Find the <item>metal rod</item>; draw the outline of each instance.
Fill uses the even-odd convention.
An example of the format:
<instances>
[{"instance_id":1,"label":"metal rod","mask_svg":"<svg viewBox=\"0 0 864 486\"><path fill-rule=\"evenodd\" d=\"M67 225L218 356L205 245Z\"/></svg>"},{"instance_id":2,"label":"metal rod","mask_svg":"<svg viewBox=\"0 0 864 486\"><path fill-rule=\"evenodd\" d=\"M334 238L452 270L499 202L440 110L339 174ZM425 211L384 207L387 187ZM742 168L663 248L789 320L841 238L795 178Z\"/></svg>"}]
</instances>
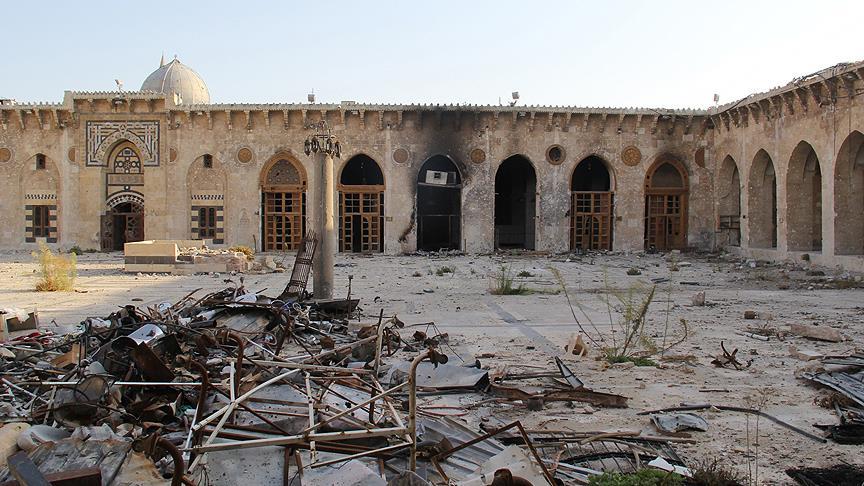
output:
<instances>
[{"instance_id":1,"label":"metal rod","mask_svg":"<svg viewBox=\"0 0 864 486\"><path fill-rule=\"evenodd\" d=\"M238 441L204 445L192 448L199 453L269 446L276 446L294 444L301 444L305 443L309 440L324 441L333 440L346 440L363 438L384 437L404 434L407 429L396 427L365 430L331 432L323 433L314 433L306 435L297 435L263 439L257 439L245 441Z\"/></svg>"},{"instance_id":2,"label":"metal rod","mask_svg":"<svg viewBox=\"0 0 864 486\"><path fill-rule=\"evenodd\" d=\"M410 469L412 472L416 471L416 457L417 451L416 428L416 411L417 407L416 388L416 371L418 366L422 361L430 356L433 351L427 350L414 358L411 363L409 370L408 384L409 402L408 432L411 438L410 465Z\"/></svg>"}]
</instances>

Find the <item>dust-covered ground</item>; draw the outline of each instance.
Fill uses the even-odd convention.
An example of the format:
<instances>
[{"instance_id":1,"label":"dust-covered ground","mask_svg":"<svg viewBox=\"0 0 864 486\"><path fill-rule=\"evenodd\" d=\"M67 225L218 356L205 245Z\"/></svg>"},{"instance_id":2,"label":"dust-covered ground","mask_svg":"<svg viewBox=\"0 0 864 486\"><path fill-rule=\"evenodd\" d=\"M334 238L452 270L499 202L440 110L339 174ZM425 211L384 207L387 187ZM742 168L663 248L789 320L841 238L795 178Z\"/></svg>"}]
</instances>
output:
<instances>
[{"instance_id":1,"label":"dust-covered ground","mask_svg":"<svg viewBox=\"0 0 864 486\"><path fill-rule=\"evenodd\" d=\"M422 398L421 404L437 412L461 416L473 425L521 420L528 429L588 431L640 431L657 436L647 416L637 415L638 411L689 404L714 404L757 408L812 433L822 434L813 424L837 424L835 412L813 402L826 392L795 376L798 369L816 364L790 356L790 346L829 355L843 355L864 349L864 294L860 276L811 266L806 261L776 266L715 255L596 254L583 256L500 254L492 255L338 256L336 272L337 295L346 295L351 275L351 295L361 299L361 307L370 320L383 308L385 315L396 315L408 325L434 322L440 332L449 333L449 345L442 347L454 363L475 361L495 371L530 372L555 369L554 356L560 356L590 389L627 396L629 407L617 409L553 402L532 413L521 403L491 403L459 410L487 397L477 393ZM183 276L124 274L120 254L88 254L80 256L75 292L39 293L33 291L38 274L30 256L25 253L0 254L0 307L38 309L43 328L65 333L87 316L105 316L124 304L147 305L176 300L198 288L203 292L226 287L225 278L238 279L240 275ZM690 464L717 458L751 478L758 463L759 484L790 484L783 470L798 466L829 466L840 463L864 464L861 446L819 443L761 418L757 426L755 417L733 411L698 411L710 424L709 432L689 432L695 443L675 444L678 451ZM574 313L591 337L605 347L624 338L609 321L620 322L621 300L631 291L637 300L651 288L658 281L645 330L649 346L675 342L684 336L680 320L686 321L687 339L656 359L658 367L611 366L600 358L599 346L593 346L581 361L563 350L570 337L579 330ZM838 329L850 339L840 343L819 342L788 334L789 324L811 324ZM288 273L245 274L246 289L276 295L287 283ZM531 293L524 295L491 295L503 268ZM721 352L721 342L749 367L741 370L714 367L710 361ZM735 332L758 327L773 335L767 342ZM694 305L694 295L704 291L706 306ZM566 282L567 293L561 291L555 272ZM743 319L747 310L756 311L758 319ZM409 339L415 328L407 328L402 338ZM283 264L290 269L293 258L287 257ZM458 408L430 408L441 404Z\"/></svg>"}]
</instances>

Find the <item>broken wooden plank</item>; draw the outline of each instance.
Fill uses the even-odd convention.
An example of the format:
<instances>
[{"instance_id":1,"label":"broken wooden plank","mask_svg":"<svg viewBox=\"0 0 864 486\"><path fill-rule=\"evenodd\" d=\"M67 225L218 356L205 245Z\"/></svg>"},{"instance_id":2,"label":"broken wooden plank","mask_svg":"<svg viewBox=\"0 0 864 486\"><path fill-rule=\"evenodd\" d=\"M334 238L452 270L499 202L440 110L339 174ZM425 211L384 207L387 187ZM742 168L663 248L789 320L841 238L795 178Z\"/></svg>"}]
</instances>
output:
<instances>
[{"instance_id":1,"label":"broken wooden plank","mask_svg":"<svg viewBox=\"0 0 864 486\"><path fill-rule=\"evenodd\" d=\"M44 475L45 479L53 486L102 486L102 476L100 468L96 467L89 467L87 468L49 473ZM0 483L0 486L18 486L22 484L16 480L10 480Z\"/></svg>"},{"instance_id":2,"label":"broken wooden plank","mask_svg":"<svg viewBox=\"0 0 864 486\"><path fill-rule=\"evenodd\" d=\"M31 460L25 451L21 451L8 458L8 467L10 472L16 479L19 483L25 486L50 486L50 484Z\"/></svg>"}]
</instances>

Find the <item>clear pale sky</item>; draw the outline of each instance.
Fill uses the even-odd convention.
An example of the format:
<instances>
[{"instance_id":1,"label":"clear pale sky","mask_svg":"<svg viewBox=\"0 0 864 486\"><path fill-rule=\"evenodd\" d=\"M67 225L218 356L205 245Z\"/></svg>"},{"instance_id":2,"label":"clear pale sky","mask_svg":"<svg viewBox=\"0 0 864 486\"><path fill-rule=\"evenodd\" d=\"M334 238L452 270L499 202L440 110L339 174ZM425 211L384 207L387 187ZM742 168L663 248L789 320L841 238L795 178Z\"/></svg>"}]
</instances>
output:
<instances>
[{"instance_id":1,"label":"clear pale sky","mask_svg":"<svg viewBox=\"0 0 864 486\"><path fill-rule=\"evenodd\" d=\"M9 1L2 4L3 31L0 97L28 101L61 101L64 90L115 90L114 78L124 80L126 90L137 90L147 75L156 68L163 50L168 61L176 54L206 80L213 102L302 102L313 88L320 103L350 100L372 103L463 103L496 104L509 101L511 91L519 90L522 104L596 106L707 107L718 92L722 104L835 64L864 59L864 39L861 28L864 0L778 1L749 0L715 1L469 1L330 1L312 2L236 0L190 1Z\"/></svg>"}]
</instances>

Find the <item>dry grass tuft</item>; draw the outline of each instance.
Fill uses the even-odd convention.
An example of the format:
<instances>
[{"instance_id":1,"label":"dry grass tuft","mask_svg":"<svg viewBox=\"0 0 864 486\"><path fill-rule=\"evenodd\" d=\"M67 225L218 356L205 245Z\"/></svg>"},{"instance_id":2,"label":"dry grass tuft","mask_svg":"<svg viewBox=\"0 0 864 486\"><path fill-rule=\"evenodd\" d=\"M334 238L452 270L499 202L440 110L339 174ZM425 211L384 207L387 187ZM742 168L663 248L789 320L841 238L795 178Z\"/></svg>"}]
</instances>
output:
<instances>
[{"instance_id":1,"label":"dry grass tuft","mask_svg":"<svg viewBox=\"0 0 864 486\"><path fill-rule=\"evenodd\" d=\"M74 253L66 256L54 254L46 244L40 243L38 252L32 252L34 258L40 266L41 279L36 283L36 291L73 291L74 280L77 276L77 257Z\"/></svg>"}]
</instances>

